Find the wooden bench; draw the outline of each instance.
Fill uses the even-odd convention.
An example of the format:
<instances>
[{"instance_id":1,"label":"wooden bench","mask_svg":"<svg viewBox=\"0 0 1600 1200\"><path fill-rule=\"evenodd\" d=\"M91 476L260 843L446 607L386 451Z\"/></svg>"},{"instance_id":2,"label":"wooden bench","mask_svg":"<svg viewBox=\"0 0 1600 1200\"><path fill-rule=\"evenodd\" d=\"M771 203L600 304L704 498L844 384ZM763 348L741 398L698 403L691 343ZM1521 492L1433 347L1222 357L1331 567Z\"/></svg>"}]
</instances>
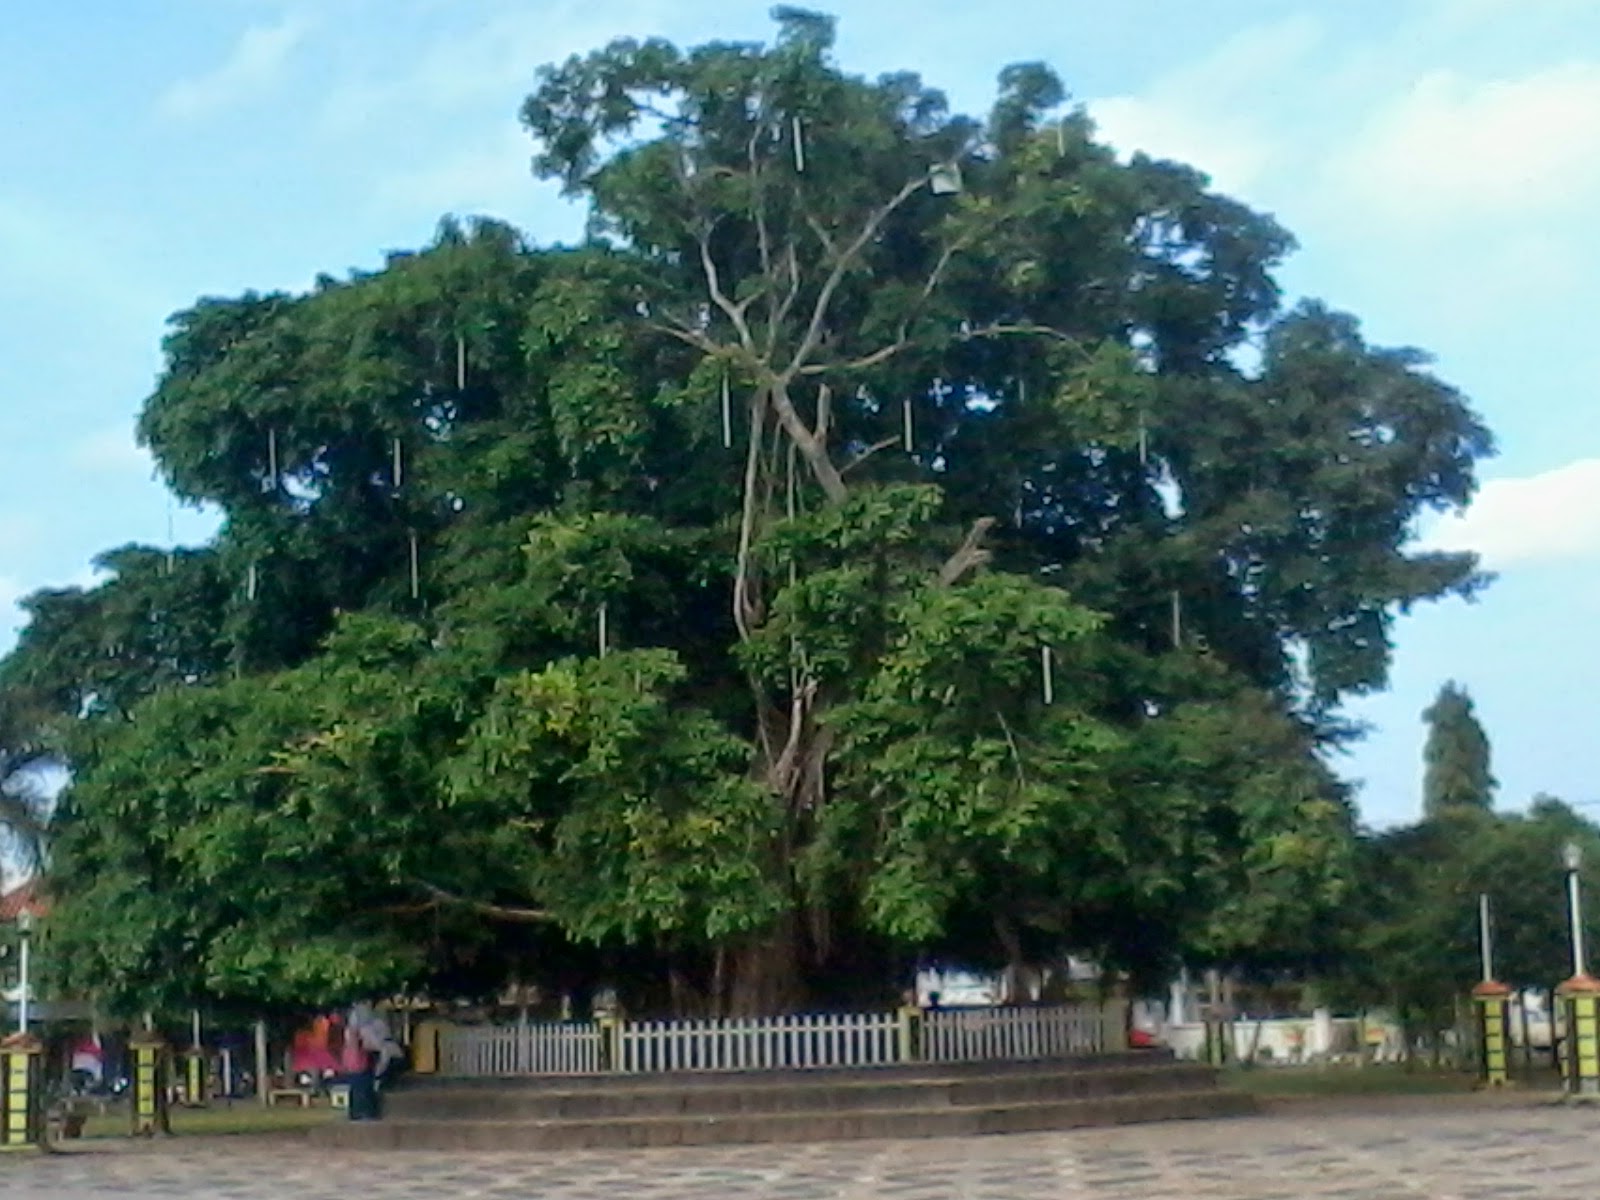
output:
<instances>
[{"instance_id":1,"label":"wooden bench","mask_svg":"<svg viewBox=\"0 0 1600 1200\"><path fill-rule=\"evenodd\" d=\"M269 1090L268 1100L270 1107L277 1107L282 1100L297 1104L301 1107L310 1107L313 1099L312 1094L309 1090L301 1088L278 1088Z\"/></svg>"}]
</instances>

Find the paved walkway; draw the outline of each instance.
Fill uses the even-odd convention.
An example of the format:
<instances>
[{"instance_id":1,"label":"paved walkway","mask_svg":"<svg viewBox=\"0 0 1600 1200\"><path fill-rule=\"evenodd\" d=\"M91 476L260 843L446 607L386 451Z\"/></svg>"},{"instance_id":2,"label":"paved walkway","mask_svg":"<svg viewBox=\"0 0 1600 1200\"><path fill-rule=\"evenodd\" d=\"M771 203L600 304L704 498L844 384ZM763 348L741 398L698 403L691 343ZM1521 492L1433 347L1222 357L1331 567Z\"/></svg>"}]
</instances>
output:
<instances>
[{"instance_id":1,"label":"paved walkway","mask_svg":"<svg viewBox=\"0 0 1600 1200\"><path fill-rule=\"evenodd\" d=\"M794 1200L1180 1200L1345 1197L1349 1200L1504 1200L1600 1192L1600 1108L1572 1109L1545 1104L1436 1106L1419 1102L1364 1115L1299 1111L1252 1119L979 1139L661 1150L632 1153L480 1156L329 1154L296 1141L210 1139L142 1149L111 1148L39 1158L0 1158L0 1194L11 1200L103 1200L116 1197L240 1200Z\"/></svg>"}]
</instances>

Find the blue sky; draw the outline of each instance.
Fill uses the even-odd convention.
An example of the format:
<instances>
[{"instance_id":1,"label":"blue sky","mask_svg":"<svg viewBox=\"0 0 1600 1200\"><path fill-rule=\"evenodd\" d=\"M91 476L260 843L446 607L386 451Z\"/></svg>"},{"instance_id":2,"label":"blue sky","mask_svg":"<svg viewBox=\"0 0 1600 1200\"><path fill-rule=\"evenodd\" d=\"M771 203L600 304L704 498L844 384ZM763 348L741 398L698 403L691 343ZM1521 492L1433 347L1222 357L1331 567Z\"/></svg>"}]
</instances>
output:
<instances>
[{"instance_id":1,"label":"blue sky","mask_svg":"<svg viewBox=\"0 0 1600 1200\"><path fill-rule=\"evenodd\" d=\"M1049 4L840 1L842 60L866 73L912 66L970 110L984 108L999 67L1024 58L1051 61L1116 146L1184 158L1213 173L1218 186L1278 215L1302 240L1285 283L1363 316L1374 341L1423 346L1488 419L1503 446L1469 515L1420 532L1430 543L1479 548L1501 579L1479 603L1431 606L1403 620L1392 691L1353 706L1375 731L1340 767L1363 783L1362 812L1374 823L1410 819L1418 807L1422 708L1445 677L1470 686L1493 739L1504 805L1518 807L1539 790L1586 802L1600 793L1600 335L1600 223L1600 4L1585 0L1059 0ZM203 539L207 518L170 507L132 439L133 419L154 378L164 317L200 295L308 285L315 273L377 265L384 250L419 245L445 211L496 213L546 240L574 236L579 218L527 175L528 146L514 119L537 65L623 34L662 34L680 41L768 35L767 5L687 0L76 0L70 5L9 5L0 45L0 613L0 648L12 639L16 597L41 586L84 581L94 553L129 540Z\"/></svg>"}]
</instances>

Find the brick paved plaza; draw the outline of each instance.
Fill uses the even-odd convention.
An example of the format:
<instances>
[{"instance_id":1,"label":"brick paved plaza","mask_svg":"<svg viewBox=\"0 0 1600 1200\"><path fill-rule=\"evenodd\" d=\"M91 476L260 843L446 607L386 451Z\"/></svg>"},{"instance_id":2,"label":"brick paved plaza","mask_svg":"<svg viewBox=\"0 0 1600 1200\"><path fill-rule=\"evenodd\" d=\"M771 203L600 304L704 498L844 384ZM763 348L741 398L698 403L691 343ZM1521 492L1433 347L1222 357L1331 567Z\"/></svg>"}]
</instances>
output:
<instances>
[{"instance_id":1,"label":"brick paved plaza","mask_svg":"<svg viewBox=\"0 0 1600 1200\"><path fill-rule=\"evenodd\" d=\"M1250 1119L964 1140L710 1148L609 1154L502 1155L366 1154L325 1152L293 1140L179 1140L158 1148L107 1146L54 1157L0 1160L0 1194L11 1200L100 1200L111 1197L238 1200L655 1200L869 1200L1071 1200L1082 1197L1148 1200L1264 1199L1339 1196L1357 1200L1473 1198L1594 1194L1600 1186L1600 1109L1571 1109L1543 1103L1386 1103L1365 1115L1290 1112Z\"/></svg>"}]
</instances>

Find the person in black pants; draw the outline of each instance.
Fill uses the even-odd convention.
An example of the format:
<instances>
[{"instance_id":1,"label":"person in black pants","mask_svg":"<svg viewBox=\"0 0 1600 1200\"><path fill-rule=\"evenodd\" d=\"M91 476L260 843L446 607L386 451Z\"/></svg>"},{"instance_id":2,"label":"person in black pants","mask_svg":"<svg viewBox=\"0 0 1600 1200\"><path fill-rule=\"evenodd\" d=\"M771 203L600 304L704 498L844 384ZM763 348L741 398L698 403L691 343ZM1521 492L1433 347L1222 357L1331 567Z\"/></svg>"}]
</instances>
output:
<instances>
[{"instance_id":1,"label":"person in black pants","mask_svg":"<svg viewBox=\"0 0 1600 1200\"><path fill-rule=\"evenodd\" d=\"M340 1079L348 1089L348 1116L351 1121L374 1120L380 1117L375 1072L376 1056L365 1047L359 1026L347 1020L336 1024L330 1032L330 1043L337 1039L338 1046L330 1045L340 1066Z\"/></svg>"}]
</instances>

